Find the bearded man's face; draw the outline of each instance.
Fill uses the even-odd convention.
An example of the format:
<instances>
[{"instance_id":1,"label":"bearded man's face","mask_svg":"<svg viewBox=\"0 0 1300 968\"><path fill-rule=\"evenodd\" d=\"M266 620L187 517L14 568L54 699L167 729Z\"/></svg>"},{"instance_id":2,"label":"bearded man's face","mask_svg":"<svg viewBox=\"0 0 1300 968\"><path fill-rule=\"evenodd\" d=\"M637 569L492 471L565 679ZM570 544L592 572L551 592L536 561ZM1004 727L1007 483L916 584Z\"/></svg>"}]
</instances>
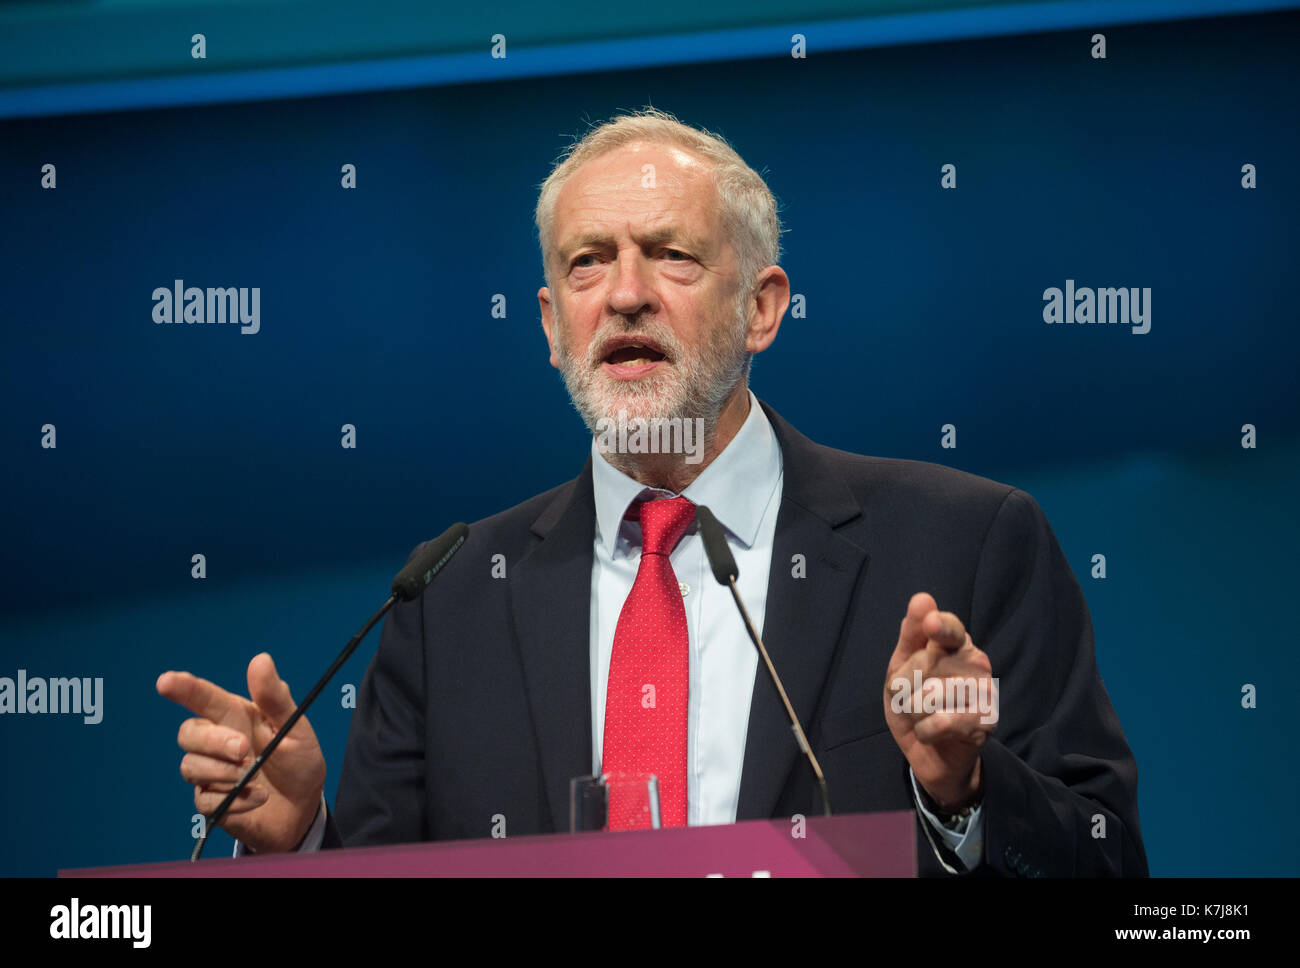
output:
<instances>
[{"instance_id":1,"label":"bearded man's face","mask_svg":"<svg viewBox=\"0 0 1300 968\"><path fill-rule=\"evenodd\" d=\"M723 235L717 197L706 163L675 147L637 142L598 157L580 167L564 185L556 201L549 299L541 302L553 365L560 370L575 406L593 433L602 419L702 418L709 429L747 368L746 317L735 251Z\"/></svg>"}]
</instances>

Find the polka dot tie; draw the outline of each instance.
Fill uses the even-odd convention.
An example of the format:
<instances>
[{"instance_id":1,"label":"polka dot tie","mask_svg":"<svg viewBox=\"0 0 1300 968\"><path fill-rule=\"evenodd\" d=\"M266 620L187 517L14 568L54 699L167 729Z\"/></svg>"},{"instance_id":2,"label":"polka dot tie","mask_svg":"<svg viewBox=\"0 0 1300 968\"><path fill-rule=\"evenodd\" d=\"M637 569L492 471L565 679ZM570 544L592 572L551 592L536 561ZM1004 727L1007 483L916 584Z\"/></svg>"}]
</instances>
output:
<instances>
[{"instance_id":1,"label":"polka dot tie","mask_svg":"<svg viewBox=\"0 0 1300 968\"><path fill-rule=\"evenodd\" d=\"M680 587L668 557L694 519L695 505L684 497L634 503L629 515L639 514L642 531L641 558L634 584L623 606L616 627L607 688L601 770L605 775L621 773L655 774L658 783L662 827L685 826L687 815L687 741L689 658L687 625ZM611 830L651 827L644 794L638 795L617 784L610 785L608 825Z\"/></svg>"}]
</instances>

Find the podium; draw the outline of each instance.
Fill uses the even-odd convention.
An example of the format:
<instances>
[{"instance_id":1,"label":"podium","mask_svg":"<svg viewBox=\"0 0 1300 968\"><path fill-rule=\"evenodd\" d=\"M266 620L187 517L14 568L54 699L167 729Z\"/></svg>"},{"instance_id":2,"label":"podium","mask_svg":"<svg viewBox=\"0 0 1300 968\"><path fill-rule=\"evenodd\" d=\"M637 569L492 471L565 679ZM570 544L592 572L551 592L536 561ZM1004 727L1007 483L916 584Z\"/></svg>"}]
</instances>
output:
<instances>
[{"instance_id":1,"label":"podium","mask_svg":"<svg viewBox=\"0 0 1300 968\"><path fill-rule=\"evenodd\" d=\"M748 821L734 824L639 831L557 834L326 850L308 854L284 854L80 869L60 870L60 878L201 877L512 877L708 876L915 877L917 870L914 813L902 811L791 819Z\"/></svg>"}]
</instances>

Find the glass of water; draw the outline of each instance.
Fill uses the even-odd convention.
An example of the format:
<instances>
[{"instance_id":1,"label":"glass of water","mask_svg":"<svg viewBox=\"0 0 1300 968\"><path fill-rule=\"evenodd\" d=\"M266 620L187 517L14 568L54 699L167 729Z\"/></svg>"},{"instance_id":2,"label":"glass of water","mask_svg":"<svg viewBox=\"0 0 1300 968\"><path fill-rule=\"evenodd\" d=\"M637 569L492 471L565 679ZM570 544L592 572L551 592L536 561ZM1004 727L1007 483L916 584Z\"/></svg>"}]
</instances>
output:
<instances>
[{"instance_id":1,"label":"glass of water","mask_svg":"<svg viewBox=\"0 0 1300 968\"><path fill-rule=\"evenodd\" d=\"M577 777L570 780L570 832L602 830L609 831L640 829L659 829L661 825L657 777L647 773L609 773L598 776Z\"/></svg>"}]
</instances>

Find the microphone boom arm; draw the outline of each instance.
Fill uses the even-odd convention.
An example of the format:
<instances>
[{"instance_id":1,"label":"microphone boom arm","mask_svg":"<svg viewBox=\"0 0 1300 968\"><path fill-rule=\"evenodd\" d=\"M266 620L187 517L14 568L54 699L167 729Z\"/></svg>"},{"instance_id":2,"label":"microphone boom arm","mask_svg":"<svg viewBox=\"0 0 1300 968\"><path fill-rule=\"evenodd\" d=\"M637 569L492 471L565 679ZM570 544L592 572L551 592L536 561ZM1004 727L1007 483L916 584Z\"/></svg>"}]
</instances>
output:
<instances>
[{"instance_id":1,"label":"microphone boom arm","mask_svg":"<svg viewBox=\"0 0 1300 968\"><path fill-rule=\"evenodd\" d=\"M831 816L827 784L821 767L809 743L798 718L766 649L740 596L734 575L728 575L728 585L746 626L749 635L767 668L770 681L774 683L791 723L791 727L799 748L806 756L811 766L821 791L824 815Z\"/></svg>"}]
</instances>

